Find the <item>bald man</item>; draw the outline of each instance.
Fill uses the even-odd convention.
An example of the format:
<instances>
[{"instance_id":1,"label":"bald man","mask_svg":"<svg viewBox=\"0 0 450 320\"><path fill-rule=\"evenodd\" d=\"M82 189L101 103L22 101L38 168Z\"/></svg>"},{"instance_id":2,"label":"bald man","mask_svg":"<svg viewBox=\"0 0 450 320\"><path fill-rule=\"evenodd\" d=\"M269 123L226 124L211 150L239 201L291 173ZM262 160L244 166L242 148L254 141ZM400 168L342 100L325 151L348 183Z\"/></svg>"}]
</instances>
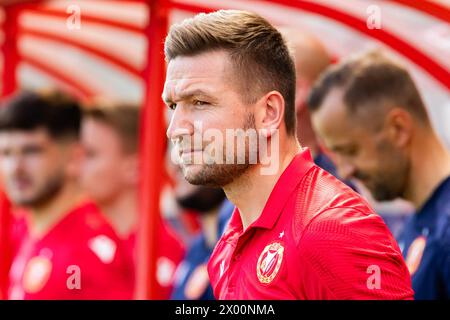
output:
<instances>
[{"instance_id":1,"label":"bald man","mask_svg":"<svg viewBox=\"0 0 450 320\"><path fill-rule=\"evenodd\" d=\"M308 97L314 84L322 73L332 64L332 58L322 43L314 36L304 31L292 28L285 27L279 28L287 42L294 60L296 71L296 99L295 103L297 123L297 137L300 143L311 150L315 163L335 176L342 180L349 186L360 193L369 200L374 208L382 217L395 237L399 236L403 228L405 222L412 209L404 203L397 201L394 203L381 203L376 201L370 197L370 193L360 185L356 187L354 181L341 176L339 174L335 164L325 153L319 142L319 137L315 131L311 121L311 117L308 106Z\"/></svg>"},{"instance_id":2,"label":"bald man","mask_svg":"<svg viewBox=\"0 0 450 320\"><path fill-rule=\"evenodd\" d=\"M402 198L412 203L417 211L406 223L399 242L411 276L416 299L450 299L450 154L434 130L424 102L412 78L407 69L380 50L353 56L332 67L324 74L313 88L308 104L311 109L313 124L325 142L328 148L335 153L340 174L344 177L352 177L361 181L372 193L375 199L382 201Z\"/></svg>"}]
</instances>

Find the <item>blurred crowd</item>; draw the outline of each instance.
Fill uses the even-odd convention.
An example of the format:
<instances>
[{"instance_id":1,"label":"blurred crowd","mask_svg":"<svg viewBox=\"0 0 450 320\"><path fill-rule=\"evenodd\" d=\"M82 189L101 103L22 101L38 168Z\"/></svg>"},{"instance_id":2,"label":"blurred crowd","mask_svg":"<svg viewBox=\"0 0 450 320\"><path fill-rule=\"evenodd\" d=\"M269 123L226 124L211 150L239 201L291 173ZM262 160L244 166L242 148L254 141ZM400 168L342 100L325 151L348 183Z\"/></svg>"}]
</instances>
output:
<instances>
[{"instance_id":1,"label":"blurred crowd","mask_svg":"<svg viewBox=\"0 0 450 320\"><path fill-rule=\"evenodd\" d=\"M137 198L140 177L139 152L139 106L101 98L85 103L57 89L41 90L21 90L3 101L0 110L0 169L2 189L12 205L13 222L10 229L10 242L12 253L7 299L134 299L136 252L136 241L139 222L139 208ZM318 39L297 30L285 28L280 30L292 52L297 72L296 101L297 137L302 147L309 148L316 164L333 174L365 197L381 216L397 240L412 277L416 298L433 299L450 297L450 155L433 130L425 107L409 73L401 64L381 50L360 53L335 63ZM214 299L207 272L206 264L234 209L221 189L190 185L184 178L180 170L168 157L161 201L162 218L158 226L157 283L158 299Z\"/></svg>"}]
</instances>

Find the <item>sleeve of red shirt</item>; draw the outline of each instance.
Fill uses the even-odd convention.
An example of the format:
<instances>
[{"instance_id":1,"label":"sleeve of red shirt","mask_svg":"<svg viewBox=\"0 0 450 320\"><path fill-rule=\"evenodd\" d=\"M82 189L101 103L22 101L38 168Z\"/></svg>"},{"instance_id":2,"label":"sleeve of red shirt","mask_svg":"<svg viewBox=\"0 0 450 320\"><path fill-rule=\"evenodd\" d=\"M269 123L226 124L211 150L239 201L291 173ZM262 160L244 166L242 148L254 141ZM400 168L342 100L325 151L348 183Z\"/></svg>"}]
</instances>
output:
<instances>
[{"instance_id":1,"label":"sleeve of red shirt","mask_svg":"<svg viewBox=\"0 0 450 320\"><path fill-rule=\"evenodd\" d=\"M318 215L309 223L298 244L300 254L299 269L301 280L308 299L343 299L413 299L410 276L402 257L401 253L393 237L380 217L373 213L361 214L356 208L330 208ZM379 281L377 281L377 271L379 271Z\"/></svg>"}]
</instances>

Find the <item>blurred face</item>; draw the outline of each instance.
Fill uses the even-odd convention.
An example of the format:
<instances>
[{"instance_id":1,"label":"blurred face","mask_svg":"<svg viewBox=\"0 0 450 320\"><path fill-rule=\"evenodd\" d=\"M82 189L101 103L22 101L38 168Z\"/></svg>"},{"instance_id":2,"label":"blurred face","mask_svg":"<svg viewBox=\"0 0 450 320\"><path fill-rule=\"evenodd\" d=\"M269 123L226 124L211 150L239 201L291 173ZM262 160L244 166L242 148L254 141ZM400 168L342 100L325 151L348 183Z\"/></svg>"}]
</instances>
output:
<instances>
[{"instance_id":1,"label":"blurred face","mask_svg":"<svg viewBox=\"0 0 450 320\"><path fill-rule=\"evenodd\" d=\"M31 207L39 206L51 200L54 195L63 187L66 177L65 172L66 166L69 161L69 151L68 146L54 141L44 129L39 129L32 131L13 131L0 133L0 159L3 182L7 193L12 202L17 205Z\"/></svg>"},{"instance_id":2,"label":"blurred face","mask_svg":"<svg viewBox=\"0 0 450 320\"><path fill-rule=\"evenodd\" d=\"M82 186L89 196L100 205L110 202L128 188L135 188L134 180L129 178L135 174L133 164L134 166L135 155L129 155L124 152L122 146L122 141L118 133L106 123L94 119L88 118L82 122L81 140L84 151L84 156L81 169L81 182Z\"/></svg>"},{"instance_id":3,"label":"blurred face","mask_svg":"<svg viewBox=\"0 0 450 320\"><path fill-rule=\"evenodd\" d=\"M226 130L246 129L254 129L255 124L252 106L245 105L236 87L236 80L227 53L222 51L212 51L189 57L180 56L169 62L163 97L166 103L173 111L167 133L168 138L174 143L184 176L191 184L214 186L223 186L229 184L235 178L243 174L250 166L247 161L240 163L236 161L224 161L226 156L236 152L236 148L227 148ZM218 149L210 148L212 142L220 142L216 139L208 139L208 133L217 134L223 138L222 144L218 143ZM248 154L248 144L245 142L245 154ZM196 138L200 138L200 143L196 143ZM195 161L201 157L204 161ZM223 160L221 164L217 159Z\"/></svg>"},{"instance_id":4,"label":"blurred face","mask_svg":"<svg viewBox=\"0 0 450 320\"><path fill-rule=\"evenodd\" d=\"M355 178L361 181L371 192L376 200L391 200L402 196L406 187L410 163L409 159L403 149L398 147L389 137L388 133L389 129L383 123L375 130L374 121L379 121L366 116L354 116L349 115L342 99L342 90L334 89L328 94L320 108L311 115L314 128L326 146L334 155L339 174L343 179Z\"/></svg>"}]
</instances>

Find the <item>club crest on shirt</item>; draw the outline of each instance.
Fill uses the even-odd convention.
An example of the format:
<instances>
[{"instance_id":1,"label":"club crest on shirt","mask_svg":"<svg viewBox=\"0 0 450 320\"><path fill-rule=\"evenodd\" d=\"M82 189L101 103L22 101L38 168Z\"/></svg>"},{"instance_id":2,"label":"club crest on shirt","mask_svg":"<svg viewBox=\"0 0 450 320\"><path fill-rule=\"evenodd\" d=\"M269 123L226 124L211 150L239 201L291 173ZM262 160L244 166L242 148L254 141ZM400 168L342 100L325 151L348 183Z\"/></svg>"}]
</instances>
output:
<instances>
[{"instance_id":1,"label":"club crest on shirt","mask_svg":"<svg viewBox=\"0 0 450 320\"><path fill-rule=\"evenodd\" d=\"M426 237L424 236L419 236L412 242L408 250L405 261L409 271L412 276L417 270L420 264L426 244Z\"/></svg>"},{"instance_id":2,"label":"club crest on shirt","mask_svg":"<svg viewBox=\"0 0 450 320\"><path fill-rule=\"evenodd\" d=\"M29 260L25 268L23 279L23 284L24 290L28 293L35 293L40 291L44 287L48 280L50 276L52 268L52 263L48 257L42 256L35 256Z\"/></svg>"},{"instance_id":3,"label":"club crest on shirt","mask_svg":"<svg viewBox=\"0 0 450 320\"><path fill-rule=\"evenodd\" d=\"M283 259L284 247L282 243L278 241L274 241L265 247L259 257L257 264L257 276L259 280L262 284L268 284L272 282L275 277L278 273Z\"/></svg>"}]
</instances>

